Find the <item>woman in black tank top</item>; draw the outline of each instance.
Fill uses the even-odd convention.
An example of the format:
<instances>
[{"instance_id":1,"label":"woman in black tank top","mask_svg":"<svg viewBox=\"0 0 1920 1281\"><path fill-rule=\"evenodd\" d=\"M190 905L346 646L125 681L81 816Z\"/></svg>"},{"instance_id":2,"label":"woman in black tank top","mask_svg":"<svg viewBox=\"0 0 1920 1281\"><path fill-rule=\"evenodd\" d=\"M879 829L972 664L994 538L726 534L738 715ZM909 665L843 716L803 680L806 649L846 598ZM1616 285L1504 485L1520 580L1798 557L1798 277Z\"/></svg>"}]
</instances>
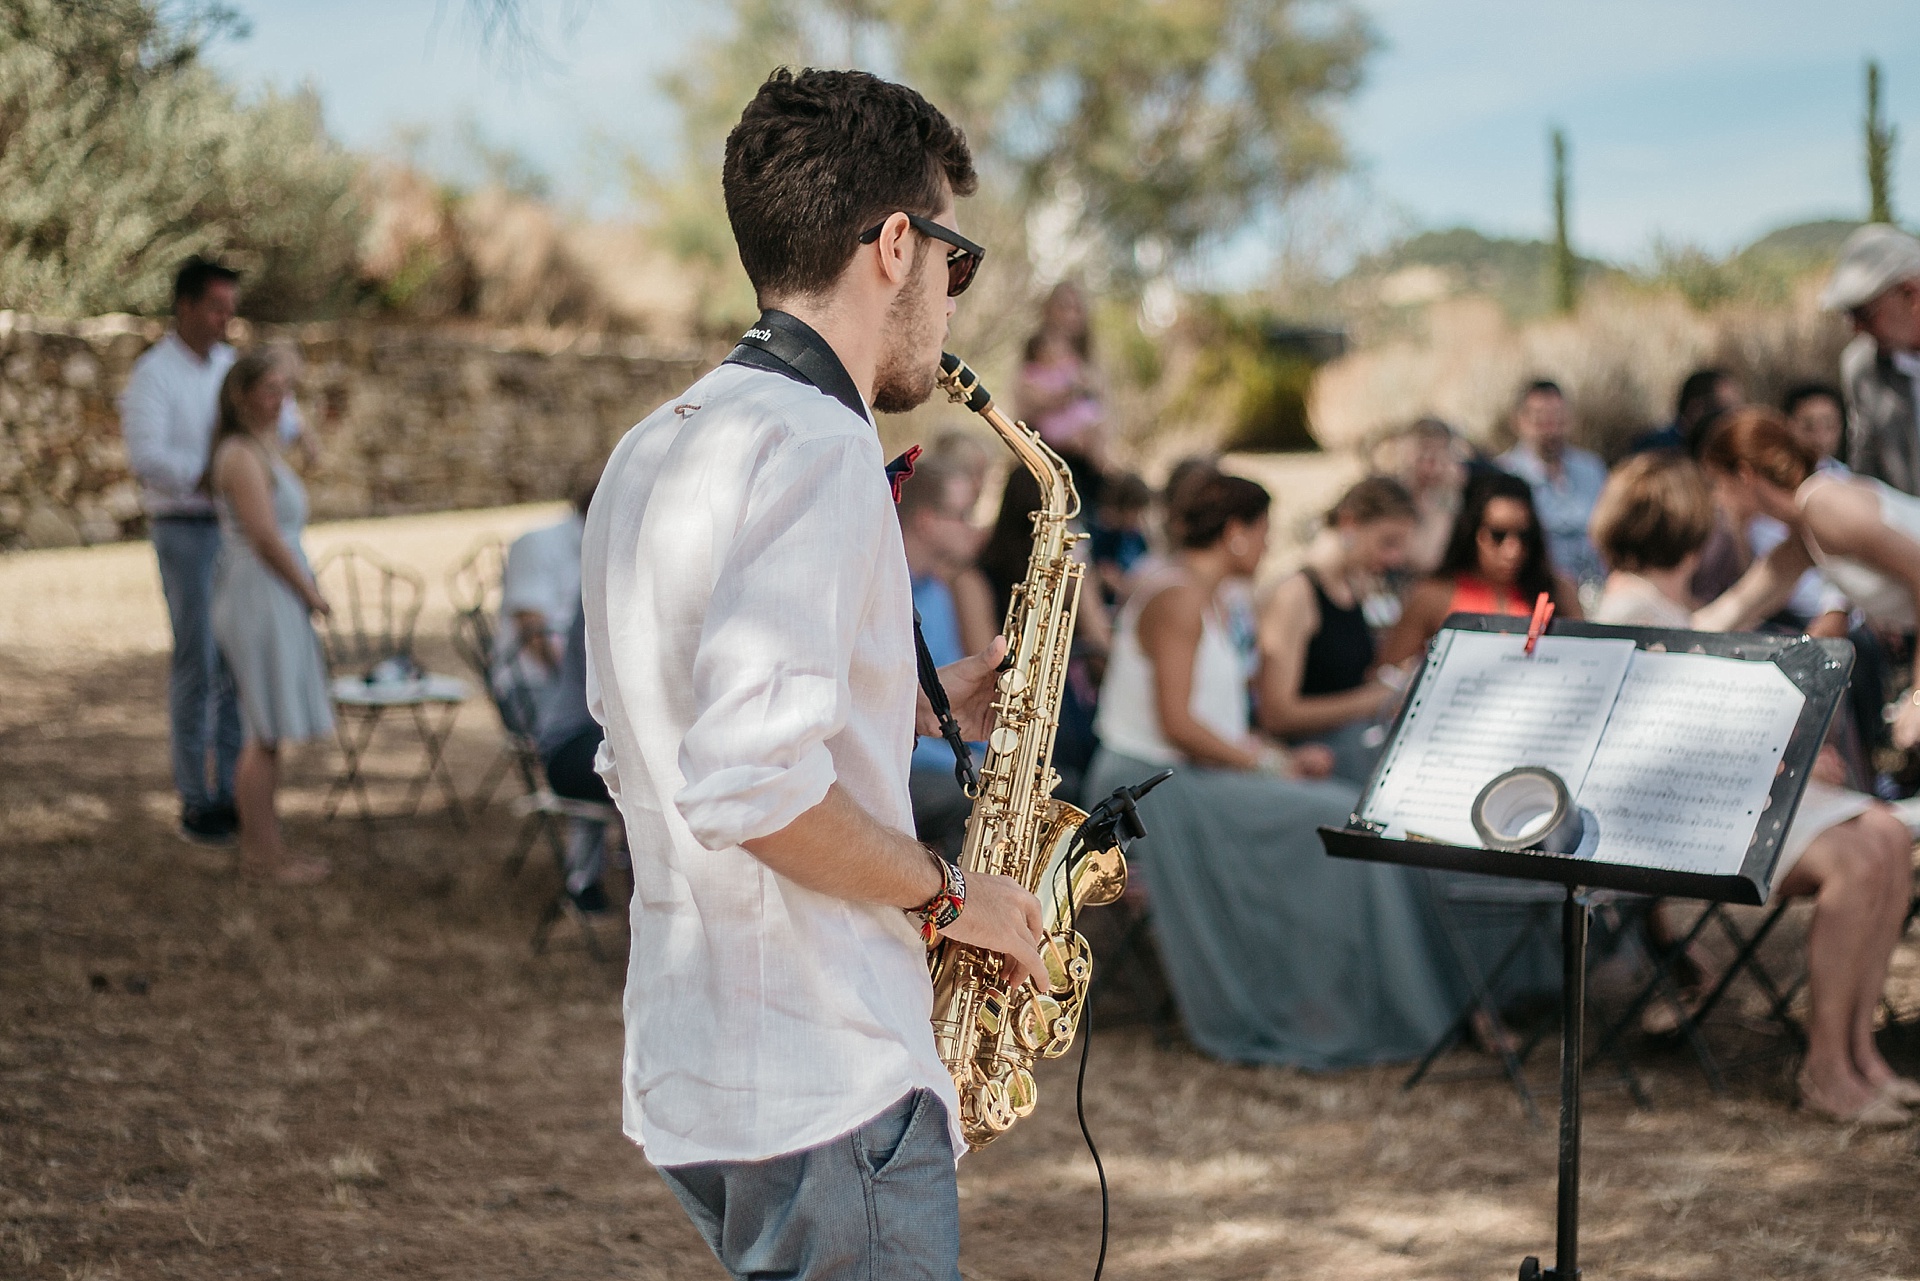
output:
<instances>
[{"instance_id":1,"label":"woman in black tank top","mask_svg":"<svg viewBox=\"0 0 1920 1281\"><path fill-rule=\"evenodd\" d=\"M1390 478L1374 476L1358 482L1337 504L1308 551L1302 571L1281 583L1261 613L1257 709L1261 728L1288 741L1322 741L1334 750L1336 775L1363 782L1370 772L1379 744L1366 741L1377 716L1392 705L1396 690L1373 678L1376 656L1373 634L1362 608L1361 593L1367 584L1403 563L1417 524L1417 510L1404 488Z\"/></svg>"}]
</instances>

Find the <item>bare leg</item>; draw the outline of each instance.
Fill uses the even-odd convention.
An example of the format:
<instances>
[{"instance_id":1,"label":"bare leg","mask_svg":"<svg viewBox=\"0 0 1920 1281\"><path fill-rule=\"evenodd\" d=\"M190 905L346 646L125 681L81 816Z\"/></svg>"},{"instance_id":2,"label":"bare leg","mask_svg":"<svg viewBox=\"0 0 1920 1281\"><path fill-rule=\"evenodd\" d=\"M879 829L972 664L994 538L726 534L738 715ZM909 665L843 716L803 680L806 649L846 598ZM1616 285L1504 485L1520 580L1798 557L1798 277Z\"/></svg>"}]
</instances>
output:
<instances>
[{"instance_id":1,"label":"bare leg","mask_svg":"<svg viewBox=\"0 0 1920 1281\"><path fill-rule=\"evenodd\" d=\"M239 838L242 870L246 875L294 884L312 884L324 878L330 869L323 859L289 859L281 841L275 805L278 775L277 747L250 739L245 743L236 766L234 790L240 825Z\"/></svg>"},{"instance_id":2,"label":"bare leg","mask_svg":"<svg viewBox=\"0 0 1920 1281\"><path fill-rule=\"evenodd\" d=\"M1807 1055L1798 1079L1803 1103L1812 1111L1841 1119L1859 1114L1879 1101L1879 1088L1859 1071L1854 1057L1857 1004L1868 976L1877 966L1884 975L1886 935L1882 926L1885 879L1873 854L1862 848L1856 819L1827 831L1815 840L1776 892L1790 896L1814 896L1815 909L1808 942L1808 983L1811 1007Z\"/></svg>"},{"instance_id":3,"label":"bare leg","mask_svg":"<svg viewBox=\"0 0 1920 1281\"><path fill-rule=\"evenodd\" d=\"M269 873L284 861L275 806L278 772L276 747L250 738L245 742L236 766L235 779L235 799L240 823L239 840L242 862L250 872Z\"/></svg>"},{"instance_id":4,"label":"bare leg","mask_svg":"<svg viewBox=\"0 0 1920 1281\"><path fill-rule=\"evenodd\" d=\"M1891 957L1904 930L1905 916L1912 892L1911 840L1902 822L1886 811L1878 808L1843 826L1857 829L1862 854L1869 858L1880 887L1877 920L1879 944L1867 952L1855 1000L1852 1033L1852 1053L1857 1071L1876 1087L1885 1088L1899 1078L1879 1052L1873 1029Z\"/></svg>"}]
</instances>

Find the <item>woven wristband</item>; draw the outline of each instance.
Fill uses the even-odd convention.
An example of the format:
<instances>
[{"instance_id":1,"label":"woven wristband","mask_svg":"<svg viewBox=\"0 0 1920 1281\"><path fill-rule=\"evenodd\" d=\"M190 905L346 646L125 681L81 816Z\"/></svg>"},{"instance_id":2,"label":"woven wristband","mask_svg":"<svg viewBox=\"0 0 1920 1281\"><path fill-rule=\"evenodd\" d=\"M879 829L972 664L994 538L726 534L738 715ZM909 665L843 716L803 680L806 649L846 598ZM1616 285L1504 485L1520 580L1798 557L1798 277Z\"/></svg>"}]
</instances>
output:
<instances>
[{"instance_id":1,"label":"woven wristband","mask_svg":"<svg viewBox=\"0 0 1920 1281\"><path fill-rule=\"evenodd\" d=\"M944 880L943 888L927 903L911 911L920 919L920 933L924 944L930 948L937 942L941 933L959 918L965 905L966 891L964 877L958 866L935 856L935 861L942 869Z\"/></svg>"}]
</instances>

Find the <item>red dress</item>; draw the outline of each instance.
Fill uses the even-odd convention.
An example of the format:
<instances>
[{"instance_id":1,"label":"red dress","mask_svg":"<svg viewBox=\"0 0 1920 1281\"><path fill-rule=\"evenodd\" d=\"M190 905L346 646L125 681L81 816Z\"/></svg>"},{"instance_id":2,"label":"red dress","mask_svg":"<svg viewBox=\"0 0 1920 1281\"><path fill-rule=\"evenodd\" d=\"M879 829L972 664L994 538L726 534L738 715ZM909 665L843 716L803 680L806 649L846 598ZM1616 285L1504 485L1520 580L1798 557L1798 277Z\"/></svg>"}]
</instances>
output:
<instances>
[{"instance_id":1,"label":"red dress","mask_svg":"<svg viewBox=\"0 0 1920 1281\"><path fill-rule=\"evenodd\" d=\"M1526 599L1515 590L1494 585L1474 574L1459 574L1454 579L1455 587L1447 612L1511 615L1530 615L1533 608L1533 602Z\"/></svg>"}]
</instances>

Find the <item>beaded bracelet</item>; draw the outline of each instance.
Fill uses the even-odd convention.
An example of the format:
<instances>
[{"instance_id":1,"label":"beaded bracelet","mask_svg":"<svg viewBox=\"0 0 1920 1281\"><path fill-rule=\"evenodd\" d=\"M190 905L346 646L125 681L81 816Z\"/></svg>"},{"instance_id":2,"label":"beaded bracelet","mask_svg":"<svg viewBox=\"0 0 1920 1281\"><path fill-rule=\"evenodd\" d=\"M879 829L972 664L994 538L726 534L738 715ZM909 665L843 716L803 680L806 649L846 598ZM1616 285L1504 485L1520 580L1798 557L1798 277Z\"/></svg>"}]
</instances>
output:
<instances>
[{"instance_id":1,"label":"beaded bracelet","mask_svg":"<svg viewBox=\"0 0 1920 1281\"><path fill-rule=\"evenodd\" d=\"M920 919L920 933L924 944L930 948L934 946L942 932L958 919L965 906L966 888L963 874L958 866L934 855L945 879L942 888L930 901L910 911Z\"/></svg>"}]
</instances>

